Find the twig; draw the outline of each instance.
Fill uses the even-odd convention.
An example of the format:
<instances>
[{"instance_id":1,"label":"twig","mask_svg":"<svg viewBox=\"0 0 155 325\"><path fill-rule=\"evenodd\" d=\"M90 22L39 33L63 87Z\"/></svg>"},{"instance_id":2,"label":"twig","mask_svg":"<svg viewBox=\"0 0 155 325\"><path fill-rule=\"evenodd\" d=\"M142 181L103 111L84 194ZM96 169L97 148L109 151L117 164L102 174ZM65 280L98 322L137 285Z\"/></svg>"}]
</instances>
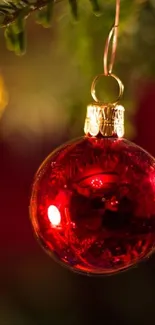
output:
<instances>
[{"instance_id":1,"label":"twig","mask_svg":"<svg viewBox=\"0 0 155 325\"><path fill-rule=\"evenodd\" d=\"M29 0L23 0L16 4L15 4L10 1L8 4L0 4L0 17L3 16L1 17L5 16L1 24L0 22L0 28L6 27L7 26L11 24L22 14L23 14L23 18L27 18L31 13L42 9L47 6L48 2L48 0L36 0L36 3L30 3ZM55 3L61 2L63 0L54 0Z\"/></svg>"}]
</instances>

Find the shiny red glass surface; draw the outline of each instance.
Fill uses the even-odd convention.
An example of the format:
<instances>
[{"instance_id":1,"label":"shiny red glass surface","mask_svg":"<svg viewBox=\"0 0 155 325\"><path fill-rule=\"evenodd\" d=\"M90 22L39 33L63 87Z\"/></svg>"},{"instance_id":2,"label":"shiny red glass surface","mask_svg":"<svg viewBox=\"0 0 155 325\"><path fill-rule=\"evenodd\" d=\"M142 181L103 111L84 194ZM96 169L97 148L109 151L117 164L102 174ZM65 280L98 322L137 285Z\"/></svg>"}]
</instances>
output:
<instances>
[{"instance_id":1,"label":"shiny red glass surface","mask_svg":"<svg viewBox=\"0 0 155 325\"><path fill-rule=\"evenodd\" d=\"M42 246L51 256L77 272L96 274L110 274L127 268L139 262L152 253L155 243L155 160L145 151L131 142L123 139L82 137L64 145L49 155L43 163L36 174L33 186L30 208L30 214L34 230Z\"/></svg>"}]
</instances>

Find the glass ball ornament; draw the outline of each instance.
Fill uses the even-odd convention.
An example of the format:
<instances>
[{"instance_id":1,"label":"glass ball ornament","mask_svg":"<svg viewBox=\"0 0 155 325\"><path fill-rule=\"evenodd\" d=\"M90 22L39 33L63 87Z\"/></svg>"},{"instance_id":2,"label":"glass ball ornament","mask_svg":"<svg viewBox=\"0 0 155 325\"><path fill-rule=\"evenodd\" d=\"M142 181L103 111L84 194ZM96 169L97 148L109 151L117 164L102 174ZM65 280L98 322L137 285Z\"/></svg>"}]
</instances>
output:
<instances>
[{"instance_id":1,"label":"glass ball ornament","mask_svg":"<svg viewBox=\"0 0 155 325\"><path fill-rule=\"evenodd\" d=\"M84 136L62 146L50 154L41 166L36 174L33 186L30 207L30 216L35 233L44 250L55 259L71 269L80 273L96 275L112 274L131 267L147 257L153 252L155 243L155 159L138 146L126 140L115 137L99 137Z\"/></svg>"}]
</instances>

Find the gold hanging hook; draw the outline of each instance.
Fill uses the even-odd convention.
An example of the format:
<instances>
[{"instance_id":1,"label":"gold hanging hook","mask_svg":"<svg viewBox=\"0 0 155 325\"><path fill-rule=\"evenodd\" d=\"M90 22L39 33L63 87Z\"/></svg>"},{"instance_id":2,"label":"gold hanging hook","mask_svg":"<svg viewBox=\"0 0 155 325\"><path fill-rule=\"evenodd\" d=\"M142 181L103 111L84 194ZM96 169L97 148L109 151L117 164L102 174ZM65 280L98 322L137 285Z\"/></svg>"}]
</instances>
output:
<instances>
[{"instance_id":1,"label":"gold hanging hook","mask_svg":"<svg viewBox=\"0 0 155 325\"><path fill-rule=\"evenodd\" d=\"M124 90L124 86L122 82L113 72L113 68L115 61L117 46L118 35L118 31L120 12L120 0L116 0L116 5L115 20L114 24L109 33L105 46L103 58L103 65L104 71L100 74L95 77L92 83L91 88L91 94L94 102L87 107L87 111L84 130L86 135L96 136L99 134L106 137L110 137L112 136L119 137L123 137L124 133L124 107L118 104L123 95ZM119 88L119 94L116 100L111 103L106 103L98 99L96 95L96 85L101 77L110 77L115 79L118 84ZM110 47L111 49L111 55L110 52Z\"/></svg>"},{"instance_id":2,"label":"gold hanging hook","mask_svg":"<svg viewBox=\"0 0 155 325\"><path fill-rule=\"evenodd\" d=\"M124 90L124 86L122 82L116 75L112 74L104 75L106 74L100 74L96 76L93 81L91 87L91 92L92 98L93 98L95 102L100 103L101 103L101 101L98 100L96 93L96 85L100 78L105 77L110 77L114 78L117 82L119 89L119 94L116 100L114 101L116 102L110 103L110 104L110 105L115 106L116 106L118 102L119 102L123 95ZM104 103L102 101L102 105L104 104L104 106L105 106L109 105L109 103Z\"/></svg>"},{"instance_id":3,"label":"gold hanging hook","mask_svg":"<svg viewBox=\"0 0 155 325\"><path fill-rule=\"evenodd\" d=\"M91 90L91 94L96 103L101 103L98 99L96 95L96 84L100 78L104 76L108 77L110 76L114 78L117 82L119 87L119 94L117 100L114 102L110 104L114 106L117 105L118 101L122 98L124 90L124 86L121 80L116 76L112 73L115 60L117 47L118 33L119 22L120 12L120 0L116 0L116 4L115 21L108 35L108 37L105 46L103 60L104 73L100 74L96 76L92 83ZM109 58L110 44L112 40L112 47L111 51L110 60ZM102 103L103 104L107 105L107 103Z\"/></svg>"}]
</instances>

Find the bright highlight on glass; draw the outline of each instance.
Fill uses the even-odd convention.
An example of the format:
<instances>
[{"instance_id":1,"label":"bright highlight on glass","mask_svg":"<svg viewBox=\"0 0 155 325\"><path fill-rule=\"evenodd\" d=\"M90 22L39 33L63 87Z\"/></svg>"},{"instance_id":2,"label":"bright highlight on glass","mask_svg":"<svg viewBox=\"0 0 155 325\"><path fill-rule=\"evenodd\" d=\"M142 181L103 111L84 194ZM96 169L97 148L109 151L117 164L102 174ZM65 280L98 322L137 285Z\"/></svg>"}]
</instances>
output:
<instances>
[{"instance_id":1,"label":"bright highlight on glass","mask_svg":"<svg viewBox=\"0 0 155 325\"><path fill-rule=\"evenodd\" d=\"M48 208L48 216L49 220L53 226L59 226L59 225L61 221L61 216L59 211L57 207L53 205L50 205Z\"/></svg>"}]
</instances>

